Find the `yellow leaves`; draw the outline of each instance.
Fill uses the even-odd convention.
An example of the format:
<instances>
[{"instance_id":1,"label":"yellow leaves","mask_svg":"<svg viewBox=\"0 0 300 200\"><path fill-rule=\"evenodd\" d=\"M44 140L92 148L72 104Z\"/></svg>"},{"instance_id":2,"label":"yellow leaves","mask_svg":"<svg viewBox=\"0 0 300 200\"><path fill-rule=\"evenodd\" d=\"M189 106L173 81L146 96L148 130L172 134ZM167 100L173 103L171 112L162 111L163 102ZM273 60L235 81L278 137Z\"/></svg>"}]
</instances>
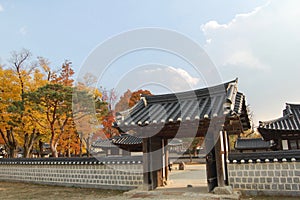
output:
<instances>
[{"instance_id":1,"label":"yellow leaves","mask_svg":"<svg viewBox=\"0 0 300 200\"><path fill-rule=\"evenodd\" d=\"M98 90L100 89L95 88L93 94L95 99L99 99L98 98L102 99L102 93Z\"/></svg>"},{"instance_id":2,"label":"yellow leaves","mask_svg":"<svg viewBox=\"0 0 300 200\"><path fill-rule=\"evenodd\" d=\"M18 80L13 71L14 70L0 68L0 87L1 91L0 95L1 101L13 101L20 100L20 93L21 89L19 86Z\"/></svg>"},{"instance_id":3,"label":"yellow leaves","mask_svg":"<svg viewBox=\"0 0 300 200\"><path fill-rule=\"evenodd\" d=\"M35 69L33 75L33 79L31 80L30 87L31 85L30 90L33 91L39 88L40 87L46 85L48 81L46 80L45 76L39 69Z\"/></svg>"}]
</instances>

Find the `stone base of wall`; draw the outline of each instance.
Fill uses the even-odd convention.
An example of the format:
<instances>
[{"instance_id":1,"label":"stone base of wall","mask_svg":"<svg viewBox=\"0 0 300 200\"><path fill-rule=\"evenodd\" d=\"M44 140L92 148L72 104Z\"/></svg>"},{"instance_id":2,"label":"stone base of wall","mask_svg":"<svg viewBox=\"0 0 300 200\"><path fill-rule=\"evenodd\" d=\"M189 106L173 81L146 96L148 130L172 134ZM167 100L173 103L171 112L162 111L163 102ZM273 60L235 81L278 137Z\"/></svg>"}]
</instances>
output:
<instances>
[{"instance_id":1,"label":"stone base of wall","mask_svg":"<svg viewBox=\"0 0 300 200\"><path fill-rule=\"evenodd\" d=\"M0 164L0 180L9 181L14 181L29 182L41 184L57 185L81 187L106 189L121 190L126 190L133 189L143 184L143 166L141 161L120 161L116 158L110 161L106 160L106 164L100 161L91 161L87 162L83 159L79 159L71 162L67 161L47 160L47 159L37 162L35 159L18 162L12 161L6 161L1 159Z\"/></svg>"},{"instance_id":2,"label":"stone base of wall","mask_svg":"<svg viewBox=\"0 0 300 200\"><path fill-rule=\"evenodd\" d=\"M246 194L253 195L277 195L296 196L300 196L300 162L269 162L267 163L228 163L228 169L229 183L233 188L238 189L242 192Z\"/></svg>"}]
</instances>

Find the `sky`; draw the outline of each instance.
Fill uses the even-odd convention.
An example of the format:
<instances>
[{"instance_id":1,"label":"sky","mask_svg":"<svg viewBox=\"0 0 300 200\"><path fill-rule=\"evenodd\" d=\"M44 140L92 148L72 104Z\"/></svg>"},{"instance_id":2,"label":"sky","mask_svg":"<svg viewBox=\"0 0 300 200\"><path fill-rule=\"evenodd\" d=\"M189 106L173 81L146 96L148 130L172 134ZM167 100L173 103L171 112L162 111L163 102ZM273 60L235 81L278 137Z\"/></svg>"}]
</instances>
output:
<instances>
[{"instance_id":1,"label":"sky","mask_svg":"<svg viewBox=\"0 0 300 200\"><path fill-rule=\"evenodd\" d=\"M34 58L41 56L47 58L51 63L51 68L57 68L66 60L72 61L76 74L80 73L86 62L97 48L106 41L128 31L151 27L172 30L191 39L203 49L214 64L221 81L228 81L239 77L239 90L245 94L249 105L254 114L254 122L269 120L281 116L286 103L300 103L299 79L300 69L299 55L300 49L300 14L299 10L300 1L294 0L281 1L277 0L253 0L249 1L231 0L220 0L204 1L192 0L186 1L176 0L168 1L154 0L150 1L132 0L112 0L108 1L98 0L79 0L75 1L67 0L38 1L30 0L23 1L5 0L0 0L0 64L8 65L8 60L12 51L19 51L23 48L29 49L32 53ZM99 84L107 88L114 87L120 95L126 87L132 89L149 88L156 93L162 93L166 91L179 91L199 88L207 85L206 79L181 57L168 52L150 49L144 49L140 51L135 51L121 56L109 65L103 77L98 77ZM163 84L148 84L152 80L163 79ZM139 81L137 86L126 84L131 80ZM98 55L100 60L106 55ZM174 46L180 42L174 41ZM131 44L132 40L127 42Z\"/></svg>"}]
</instances>

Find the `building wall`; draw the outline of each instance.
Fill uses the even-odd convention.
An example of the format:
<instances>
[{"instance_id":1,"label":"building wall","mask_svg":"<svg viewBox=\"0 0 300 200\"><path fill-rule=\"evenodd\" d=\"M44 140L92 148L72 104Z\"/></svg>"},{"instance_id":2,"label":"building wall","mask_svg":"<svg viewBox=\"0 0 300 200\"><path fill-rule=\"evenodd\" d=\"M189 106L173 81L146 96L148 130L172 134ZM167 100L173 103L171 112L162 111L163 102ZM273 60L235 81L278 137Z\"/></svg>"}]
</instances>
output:
<instances>
[{"instance_id":1,"label":"building wall","mask_svg":"<svg viewBox=\"0 0 300 200\"><path fill-rule=\"evenodd\" d=\"M233 188L238 189L245 193L252 195L281 195L296 196L300 196L300 162L292 161L284 161L279 162L275 160L275 162L267 160L263 162L248 163L250 162L232 162L228 164L228 169L229 183Z\"/></svg>"},{"instance_id":2,"label":"building wall","mask_svg":"<svg viewBox=\"0 0 300 200\"><path fill-rule=\"evenodd\" d=\"M33 182L33 183L57 185L82 187L107 189L126 190L135 188L143 184L143 166L141 161L136 159L135 160L131 160L112 158L114 159L107 159L104 161L92 160L86 161L86 159L74 159L71 161L65 160L55 160L45 159L41 161L37 161L34 159L22 159L21 161L17 161L1 159L0 162L0 180L11 181Z\"/></svg>"}]
</instances>

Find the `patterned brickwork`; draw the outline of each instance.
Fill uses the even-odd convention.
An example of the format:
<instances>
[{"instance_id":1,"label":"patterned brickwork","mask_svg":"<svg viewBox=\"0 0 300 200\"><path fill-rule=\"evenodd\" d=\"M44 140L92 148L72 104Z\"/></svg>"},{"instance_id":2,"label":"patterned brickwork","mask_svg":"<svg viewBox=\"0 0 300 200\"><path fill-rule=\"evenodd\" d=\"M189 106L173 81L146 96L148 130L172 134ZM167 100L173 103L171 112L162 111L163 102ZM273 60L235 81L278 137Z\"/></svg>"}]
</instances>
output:
<instances>
[{"instance_id":1,"label":"patterned brickwork","mask_svg":"<svg viewBox=\"0 0 300 200\"><path fill-rule=\"evenodd\" d=\"M300 189L300 162L266 162L264 163L232 163L228 164L228 168L229 182L233 188L247 191L251 191L262 194L279 194L286 195L286 194L294 196L300 195L299 193Z\"/></svg>"},{"instance_id":2,"label":"patterned brickwork","mask_svg":"<svg viewBox=\"0 0 300 200\"><path fill-rule=\"evenodd\" d=\"M125 190L135 188L143 184L143 166L141 162L132 163L106 164L99 164L80 162L76 162L73 164L57 164L44 162L41 164L30 164L22 163L24 164L16 163L12 164L6 163L0 163L0 180L13 181L34 182L34 183L58 185L85 187L111 189L123 189Z\"/></svg>"}]
</instances>

